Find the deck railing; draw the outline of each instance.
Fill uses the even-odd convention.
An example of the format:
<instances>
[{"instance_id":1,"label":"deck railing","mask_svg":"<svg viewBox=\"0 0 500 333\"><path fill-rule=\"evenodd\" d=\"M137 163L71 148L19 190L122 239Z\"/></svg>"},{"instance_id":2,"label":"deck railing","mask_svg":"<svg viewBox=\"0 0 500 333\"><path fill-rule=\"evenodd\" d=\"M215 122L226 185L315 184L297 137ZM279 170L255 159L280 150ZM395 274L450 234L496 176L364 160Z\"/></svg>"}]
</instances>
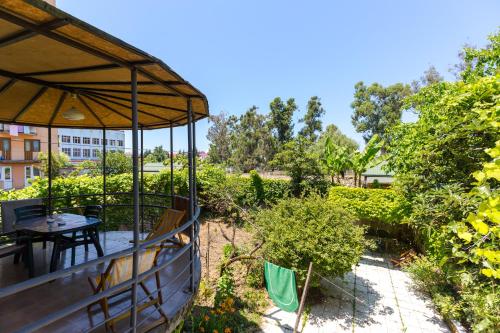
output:
<instances>
[{"instance_id":1,"label":"deck railing","mask_svg":"<svg viewBox=\"0 0 500 333\"><path fill-rule=\"evenodd\" d=\"M172 280L178 279L189 270L189 283L187 290L194 296L199 284L199 271L194 268L200 257L199 250L199 234L200 230L199 221L200 207L195 207L194 215L183 225L163 236L144 242L124 250L109 254L77 265L40 276L9 286L0 289L0 299L13 295L67 276L87 268L94 267L99 264L122 257L136 254L154 245L158 245L180 233L189 233L189 242L184 244L171 258L134 278L106 290L95 295L89 296L33 322L21 328L18 332L34 332L85 308L90 305L121 290L135 286L157 272L163 270L172 265L188 251L190 251L189 263ZM121 310L116 314L90 327L88 331L93 331L129 311L136 311L138 305L148 297L141 299L132 299L131 305ZM154 312L125 331L134 331L144 323ZM151 294L164 290L171 281L162 285L158 289L151 290ZM167 300L180 290L175 290L163 299L164 304ZM99 196L99 194L91 194L87 195L79 195L73 197L86 197ZM107 195L131 195L127 192L120 193L110 193ZM167 209L172 207L157 205L149 205L154 207ZM171 197L167 195L148 193L147 195L153 195ZM108 204L106 208L113 207L113 204ZM120 204L120 207L133 205ZM67 207L67 209L74 209L78 207ZM184 287L182 283L179 288ZM143 208L149 206L145 204Z\"/></svg>"}]
</instances>

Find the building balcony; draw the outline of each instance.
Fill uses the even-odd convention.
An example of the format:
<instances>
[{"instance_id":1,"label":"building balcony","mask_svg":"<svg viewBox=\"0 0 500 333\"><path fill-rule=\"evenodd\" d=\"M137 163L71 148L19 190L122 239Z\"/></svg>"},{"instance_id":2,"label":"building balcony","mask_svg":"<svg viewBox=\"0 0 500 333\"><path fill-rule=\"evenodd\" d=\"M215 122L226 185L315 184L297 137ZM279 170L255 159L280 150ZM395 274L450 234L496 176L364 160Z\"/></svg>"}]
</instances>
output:
<instances>
[{"instance_id":1,"label":"building balcony","mask_svg":"<svg viewBox=\"0 0 500 333\"><path fill-rule=\"evenodd\" d=\"M12 157L11 151L0 151L0 164L13 164L32 163L36 163L40 162L39 160L39 156L40 152L36 152L26 151L24 153L23 159L15 158Z\"/></svg>"}]
</instances>

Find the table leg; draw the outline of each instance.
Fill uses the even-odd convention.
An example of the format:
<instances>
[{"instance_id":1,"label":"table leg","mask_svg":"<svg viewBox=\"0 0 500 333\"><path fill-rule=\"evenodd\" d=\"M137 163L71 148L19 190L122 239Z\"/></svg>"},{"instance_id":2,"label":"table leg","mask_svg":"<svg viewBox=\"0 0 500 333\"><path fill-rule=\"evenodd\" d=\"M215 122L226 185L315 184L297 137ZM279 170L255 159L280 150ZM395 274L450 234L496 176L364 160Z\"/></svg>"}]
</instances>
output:
<instances>
[{"instance_id":1,"label":"table leg","mask_svg":"<svg viewBox=\"0 0 500 333\"><path fill-rule=\"evenodd\" d=\"M98 232L97 227L94 227L96 228L92 231L89 230L88 234L92 241L96 249L98 256L98 257L102 257L104 254L102 248L100 244Z\"/></svg>"},{"instance_id":2,"label":"table leg","mask_svg":"<svg viewBox=\"0 0 500 333\"><path fill-rule=\"evenodd\" d=\"M60 241L58 236L55 236L54 239L53 251L52 254L50 266L50 272L53 272L57 270L57 265L60 253L59 252L59 245Z\"/></svg>"},{"instance_id":3,"label":"table leg","mask_svg":"<svg viewBox=\"0 0 500 333\"><path fill-rule=\"evenodd\" d=\"M30 278L34 277L34 266L33 249L32 242L30 238L27 243L27 260L29 275Z\"/></svg>"}]
</instances>

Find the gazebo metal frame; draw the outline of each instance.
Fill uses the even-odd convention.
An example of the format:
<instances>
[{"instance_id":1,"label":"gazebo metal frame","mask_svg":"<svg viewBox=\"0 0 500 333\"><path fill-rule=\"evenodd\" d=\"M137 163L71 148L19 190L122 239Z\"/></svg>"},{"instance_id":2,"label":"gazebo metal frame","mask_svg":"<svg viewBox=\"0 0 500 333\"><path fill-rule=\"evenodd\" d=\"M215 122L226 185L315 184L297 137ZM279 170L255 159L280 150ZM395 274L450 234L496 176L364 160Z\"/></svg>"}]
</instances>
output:
<instances>
[{"instance_id":1,"label":"gazebo metal frame","mask_svg":"<svg viewBox=\"0 0 500 333\"><path fill-rule=\"evenodd\" d=\"M42 36L104 61L98 65L73 67L26 73L18 73L0 68L0 78L8 78L0 88L0 122L43 127L48 127L48 201L49 213L53 212L52 173L52 128L65 127L102 129L103 141L103 218L106 222L107 193L106 146L106 129L132 129L132 172L133 178L132 201L134 226L133 231L134 245L129 249L115 253L72 267L41 276L0 289L0 299L68 275L84 268L126 255L133 254L133 272L131 280L97 295L93 295L38 321L32 322L23 328L21 332L30 332L42 328L127 286L133 286L130 323L131 331L135 332L139 324L137 320L137 287L139 282L156 271L164 269L186 251L190 251L190 272L189 291L194 293L197 288L195 277L195 258L197 254L197 242L199 231L199 209L196 196L196 134L195 121L208 116L208 103L204 95L159 60L39 0L16 0L0 6L0 23L12 24L24 28L4 36L0 35L0 49L25 41L36 36ZM174 195L173 127L187 125L189 192L188 222L179 228L161 238L146 242L139 242L140 233L145 231L139 222L144 220L143 130L170 127L170 194L173 203ZM190 235L190 242L167 262L143 274L138 273L139 252L152 245L160 243L178 233L188 230ZM36 93L29 98L21 109L9 116L1 114L2 94L21 83L38 86ZM123 77L114 81L70 81L43 79L39 78L63 75L76 75L116 69L122 69L130 72L130 81L123 81ZM95 122L90 126L67 122L59 116L69 94L75 95L79 104ZM44 98L48 98L48 91L57 91L59 95L51 100L53 108L48 119L36 121L25 118L33 107ZM91 45L84 43L82 35L69 35L61 29L67 26L83 31L99 41ZM142 59L132 61L117 55L121 52L130 57L126 51ZM139 91L139 87L161 86L162 91ZM118 117L119 121L116 125L105 121L106 117ZM185 100L185 108L176 107L180 99ZM164 80L162 76L175 78L175 80ZM156 98L154 103L145 98ZM139 109L139 105L143 106L149 110ZM147 80L138 80L139 75ZM196 110L192 105L196 100ZM105 111L109 116L103 117ZM130 115L126 110L130 107Z\"/></svg>"}]
</instances>

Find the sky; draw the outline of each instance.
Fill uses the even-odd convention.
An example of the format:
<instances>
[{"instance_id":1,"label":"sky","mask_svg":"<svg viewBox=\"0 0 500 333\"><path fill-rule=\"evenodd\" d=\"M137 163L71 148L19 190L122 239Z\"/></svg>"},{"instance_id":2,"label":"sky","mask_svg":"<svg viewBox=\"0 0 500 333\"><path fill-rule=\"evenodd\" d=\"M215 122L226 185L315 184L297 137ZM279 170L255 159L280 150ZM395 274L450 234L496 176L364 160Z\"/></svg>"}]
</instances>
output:
<instances>
[{"instance_id":1,"label":"sky","mask_svg":"<svg viewBox=\"0 0 500 333\"><path fill-rule=\"evenodd\" d=\"M464 44L483 46L487 43L487 36L500 28L500 1L488 0L467 1L463 0L418 0L411 1L389 0L358 0L352 1L306 0L197 0L172 1L168 0L56 0L59 8L161 59L184 78L202 91L208 98L211 114L218 114L222 111L230 115L240 115L255 104L263 114L269 112L269 102L279 95L283 99L294 97L300 109L294 116L296 122L305 114L308 98L318 95L326 111L323 121L323 126L333 123L344 133L362 145L362 134L356 132L351 122L353 93L355 82L364 81L367 85L376 82L386 85L418 79L431 64L448 80L455 79L449 70L458 61L457 54ZM144 147L151 148L160 145L169 147L167 129L145 132ZM197 146L199 150L208 150L209 144L206 136L209 125L208 120L197 122ZM186 128L175 129L174 150L187 149ZM126 133L127 147L131 146L130 133ZM295 124L295 131L299 130L302 124Z\"/></svg>"}]
</instances>

